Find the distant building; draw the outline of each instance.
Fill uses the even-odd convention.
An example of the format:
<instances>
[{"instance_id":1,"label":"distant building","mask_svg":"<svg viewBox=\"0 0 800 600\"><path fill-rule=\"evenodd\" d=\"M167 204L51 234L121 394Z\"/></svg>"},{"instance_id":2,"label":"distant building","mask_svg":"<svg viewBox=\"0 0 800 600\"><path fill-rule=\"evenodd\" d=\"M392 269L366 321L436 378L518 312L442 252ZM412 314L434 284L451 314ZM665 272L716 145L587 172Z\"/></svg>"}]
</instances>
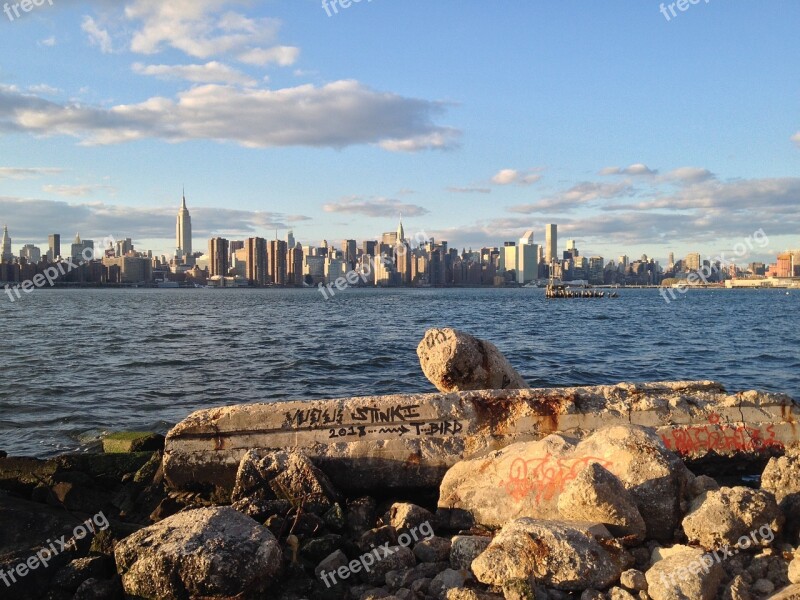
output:
<instances>
[{"instance_id":1,"label":"distant building","mask_svg":"<svg viewBox=\"0 0 800 600\"><path fill-rule=\"evenodd\" d=\"M72 260L76 263L87 260L87 257L94 257L94 242L91 240L81 240L80 235L77 234L71 246L71 250L70 255ZM87 251L85 255L83 251ZM88 252L89 249L92 252Z\"/></svg>"},{"instance_id":2,"label":"distant building","mask_svg":"<svg viewBox=\"0 0 800 600\"><path fill-rule=\"evenodd\" d=\"M11 248L11 238L10 238L7 225L4 227L2 241L2 252L0 255L0 260L5 263L13 262L13 254Z\"/></svg>"},{"instance_id":3,"label":"distant building","mask_svg":"<svg viewBox=\"0 0 800 600\"><path fill-rule=\"evenodd\" d=\"M597 285L602 285L604 282L604 261L603 257L597 256L593 256L588 259L588 280L590 284Z\"/></svg>"},{"instance_id":4,"label":"distant building","mask_svg":"<svg viewBox=\"0 0 800 600\"><path fill-rule=\"evenodd\" d=\"M777 255L776 272L776 276L779 278L787 278L793 276L792 258L792 254L788 252Z\"/></svg>"},{"instance_id":5,"label":"distant building","mask_svg":"<svg viewBox=\"0 0 800 600\"><path fill-rule=\"evenodd\" d=\"M533 231L527 231L522 237L519 242L517 261L517 281L521 284L525 284L535 280L539 277L539 246L534 243Z\"/></svg>"},{"instance_id":6,"label":"distant building","mask_svg":"<svg viewBox=\"0 0 800 600\"><path fill-rule=\"evenodd\" d=\"M287 279L287 242L280 240L270 240L268 250L268 268L269 278L271 282L277 285L286 285Z\"/></svg>"},{"instance_id":7,"label":"distant building","mask_svg":"<svg viewBox=\"0 0 800 600\"><path fill-rule=\"evenodd\" d=\"M302 286L304 281L303 264L303 250L301 244L297 244L294 246L288 248L287 261L287 285Z\"/></svg>"},{"instance_id":8,"label":"distant building","mask_svg":"<svg viewBox=\"0 0 800 600\"><path fill-rule=\"evenodd\" d=\"M151 281L152 277L152 266L150 260L142 257L129 256L103 258L103 265L108 269L108 281L116 283L146 283Z\"/></svg>"},{"instance_id":9,"label":"distant building","mask_svg":"<svg viewBox=\"0 0 800 600\"><path fill-rule=\"evenodd\" d=\"M186 205L185 193L182 198L182 204L177 216L176 233L176 256L182 260L192 255L192 232L191 217Z\"/></svg>"},{"instance_id":10,"label":"distant building","mask_svg":"<svg viewBox=\"0 0 800 600\"><path fill-rule=\"evenodd\" d=\"M244 248L246 255L246 277L251 285L264 286L269 280L268 268L267 241L263 238L256 237L245 240Z\"/></svg>"},{"instance_id":11,"label":"distant building","mask_svg":"<svg viewBox=\"0 0 800 600\"><path fill-rule=\"evenodd\" d=\"M691 271L698 271L701 267L701 255L698 253L691 253L686 256L684 263L686 270Z\"/></svg>"},{"instance_id":12,"label":"distant building","mask_svg":"<svg viewBox=\"0 0 800 600\"><path fill-rule=\"evenodd\" d=\"M344 240L342 244L342 250L344 253L346 262L352 270L355 266L357 258L357 245L356 240ZM291 245L290 249L294 247Z\"/></svg>"},{"instance_id":13,"label":"distant building","mask_svg":"<svg viewBox=\"0 0 800 600\"><path fill-rule=\"evenodd\" d=\"M31 244L25 244L20 251L20 258L24 258L29 264L38 264L41 259L41 249Z\"/></svg>"},{"instance_id":14,"label":"distant building","mask_svg":"<svg viewBox=\"0 0 800 600\"><path fill-rule=\"evenodd\" d=\"M557 260L557 224L547 224L546 227L545 256L545 262L550 265Z\"/></svg>"},{"instance_id":15,"label":"distant building","mask_svg":"<svg viewBox=\"0 0 800 600\"><path fill-rule=\"evenodd\" d=\"M227 274L229 266L228 262L229 252L229 241L224 238L219 237L213 238L209 241L209 269L210 277L219 276L224 278Z\"/></svg>"}]
</instances>

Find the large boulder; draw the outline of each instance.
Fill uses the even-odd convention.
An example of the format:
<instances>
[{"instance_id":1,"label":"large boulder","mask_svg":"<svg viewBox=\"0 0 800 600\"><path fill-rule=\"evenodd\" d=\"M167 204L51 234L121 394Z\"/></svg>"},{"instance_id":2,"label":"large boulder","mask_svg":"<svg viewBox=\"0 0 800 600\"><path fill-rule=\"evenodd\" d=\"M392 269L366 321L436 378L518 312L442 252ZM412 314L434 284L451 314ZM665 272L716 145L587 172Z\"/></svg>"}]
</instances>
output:
<instances>
[{"instance_id":1,"label":"large boulder","mask_svg":"<svg viewBox=\"0 0 800 600\"><path fill-rule=\"evenodd\" d=\"M800 494L800 446L788 449L784 456L771 458L762 473L761 482L761 489L772 493L778 503L782 502L786 497L795 494Z\"/></svg>"},{"instance_id":2,"label":"large boulder","mask_svg":"<svg viewBox=\"0 0 800 600\"><path fill-rule=\"evenodd\" d=\"M338 494L324 473L314 466L302 451L290 449L272 452L252 450L243 457L238 470L231 500L235 508L249 515L263 519L273 514L284 513L292 506L302 506L305 511L323 515L338 499Z\"/></svg>"},{"instance_id":3,"label":"large boulder","mask_svg":"<svg viewBox=\"0 0 800 600\"><path fill-rule=\"evenodd\" d=\"M655 563L645 574L648 586L648 593L653 600L712 600L716 598L724 575L724 571L720 564L700 549L688 548L683 548L678 551Z\"/></svg>"},{"instance_id":4,"label":"large boulder","mask_svg":"<svg viewBox=\"0 0 800 600\"><path fill-rule=\"evenodd\" d=\"M735 546L739 549L746 549L752 546L767 546L774 540L774 532L778 530L782 519L776 502L772 493L739 486L737 487L725 487L703 493L692 502L690 511L683 521L683 528L690 542L695 542L709 550L726 546Z\"/></svg>"},{"instance_id":5,"label":"large boulder","mask_svg":"<svg viewBox=\"0 0 800 600\"><path fill-rule=\"evenodd\" d=\"M529 387L501 352L493 344L452 328L429 329L416 349L422 370L428 379L441 392L502 389L521 389Z\"/></svg>"},{"instance_id":6,"label":"large boulder","mask_svg":"<svg viewBox=\"0 0 800 600\"><path fill-rule=\"evenodd\" d=\"M182 512L141 530L119 542L115 549L115 557L126 595L152 600L183 600L189 597L219 599L239 596L243 599L264 597L282 566L282 553L276 539L268 529L247 516L229 507L213 507Z\"/></svg>"},{"instance_id":7,"label":"large boulder","mask_svg":"<svg viewBox=\"0 0 800 600\"><path fill-rule=\"evenodd\" d=\"M630 495L645 523L648 537L670 541L682 517L681 505L688 502L688 488L693 476L678 457L666 449L660 438L651 430L629 425L620 425L601 429L579 443L562 435L552 435L540 441L517 443L478 458L462 461L448 471L441 484L439 506L444 511L469 511L478 523L488 526L500 526L515 518L559 519L565 517L559 510L558 499L567 487L591 464L596 463L614 475Z\"/></svg>"},{"instance_id":8,"label":"large boulder","mask_svg":"<svg viewBox=\"0 0 800 600\"><path fill-rule=\"evenodd\" d=\"M584 524L553 521L539 521L527 518L521 518L506 524L483 553L474 560L471 567L478 581L489 585L501 586L514 579L532 579L543 585L565 591L576 591L591 588L605 588L617 581L629 561L629 557L611 538L611 534L601 525Z\"/></svg>"},{"instance_id":9,"label":"large boulder","mask_svg":"<svg viewBox=\"0 0 800 600\"><path fill-rule=\"evenodd\" d=\"M800 600L800 584L795 584L784 588L775 594L770 596L768 600Z\"/></svg>"}]
</instances>

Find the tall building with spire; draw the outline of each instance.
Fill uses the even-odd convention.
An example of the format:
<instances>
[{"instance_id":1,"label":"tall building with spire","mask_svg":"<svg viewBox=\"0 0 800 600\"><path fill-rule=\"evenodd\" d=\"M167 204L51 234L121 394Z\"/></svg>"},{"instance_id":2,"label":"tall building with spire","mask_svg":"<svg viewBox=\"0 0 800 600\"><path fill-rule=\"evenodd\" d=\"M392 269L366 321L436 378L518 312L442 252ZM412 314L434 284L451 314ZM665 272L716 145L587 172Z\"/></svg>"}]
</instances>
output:
<instances>
[{"instance_id":1,"label":"tall building with spire","mask_svg":"<svg viewBox=\"0 0 800 600\"><path fill-rule=\"evenodd\" d=\"M182 204L177 216L176 237L176 254L178 258L184 258L192 255L192 234L191 217L186 205L185 192L182 197Z\"/></svg>"},{"instance_id":2,"label":"tall building with spire","mask_svg":"<svg viewBox=\"0 0 800 600\"><path fill-rule=\"evenodd\" d=\"M403 226L402 221L402 213L400 216L400 220L399 225L397 231L397 244L401 243L406 240L405 239L405 235Z\"/></svg>"},{"instance_id":3,"label":"tall building with spire","mask_svg":"<svg viewBox=\"0 0 800 600\"><path fill-rule=\"evenodd\" d=\"M1 257L3 262L13 262L13 256L11 248L11 239L8 232L8 226L4 226L2 241L2 253Z\"/></svg>"}]
</instances>

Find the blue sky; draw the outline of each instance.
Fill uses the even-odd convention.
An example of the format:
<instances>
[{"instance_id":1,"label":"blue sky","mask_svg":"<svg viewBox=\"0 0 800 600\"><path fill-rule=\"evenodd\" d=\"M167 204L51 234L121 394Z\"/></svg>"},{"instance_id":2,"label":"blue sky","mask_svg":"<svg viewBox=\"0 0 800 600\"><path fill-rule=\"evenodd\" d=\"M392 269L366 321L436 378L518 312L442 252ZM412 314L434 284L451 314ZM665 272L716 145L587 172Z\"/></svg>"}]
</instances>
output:
<instances>
[{"instance_id":1,"label":"blue sky","mask_svg":"<svg viewBox=\"0 0 800 600\"><path fill-rule=\"evenodd\" d=\"M16 248L27 242L46 245L47 234L133 237L138 249L174 252L174 223L183 184L193 219L196 247L204 248L208 237L284 236L290 226L302 243L370 238L395 228L400 211L408 233L421 231L457 246L501 245L531 228L542 242L545 223L559 223L561 242L573 237L584 254L665 256L726 251L761 227L770 239L769 246L750 258L766 258L783 249L800 246L800 68L797 30L800 4L791 0L738 3L702 0L667 20L651 0L590 2L363 0L329 17L318 0L231 2L220 0L145 0L48 1L13 20L0 14L0 221L7 222Z\"/></svg>"}]
</instances>

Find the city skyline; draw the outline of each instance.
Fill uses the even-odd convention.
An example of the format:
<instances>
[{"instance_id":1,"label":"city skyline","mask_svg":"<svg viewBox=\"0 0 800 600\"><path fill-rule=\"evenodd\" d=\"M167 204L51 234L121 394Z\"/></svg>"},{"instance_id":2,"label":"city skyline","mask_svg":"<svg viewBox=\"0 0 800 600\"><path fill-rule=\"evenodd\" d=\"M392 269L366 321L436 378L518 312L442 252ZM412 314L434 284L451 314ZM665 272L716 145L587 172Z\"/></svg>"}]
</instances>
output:
<instances>
[{"instance_id":1,"label":"city skyline","mask_svg":"<svg viewBox=\"0 0 800 600\"><path fill-rule=\"evenodd\" d=\"M759 260L799 244L800 124L794 102L800 66L790 59L798 44L792 26L800 12L797 4L737 5L713 4L668 22L656 7L613 1L601 5L519 3L498 11L482 4L364 2L330 19L316 0L249 5L223 0L209 2L130 0L118 4L88 0L43 6L4 24L2 43L15 52L0 78L0 145L7 158L0 165L0 223L8 222L16 242L41 245L48 230L98 237L115 231L162 255L173 252L174 198L184 182L196 216L195 244L221 234L240 239L291 229L303 240L374 238L401 211L407 227L465 248L501 244L534 227L540 243L546 223L559 223L559 234L592 254L666 257L668 252L714 254L732 249L738 241L762 227L774 245ZM444 27L456 10L462 27L456 32Z\"/></svg>"}]
</instances>

